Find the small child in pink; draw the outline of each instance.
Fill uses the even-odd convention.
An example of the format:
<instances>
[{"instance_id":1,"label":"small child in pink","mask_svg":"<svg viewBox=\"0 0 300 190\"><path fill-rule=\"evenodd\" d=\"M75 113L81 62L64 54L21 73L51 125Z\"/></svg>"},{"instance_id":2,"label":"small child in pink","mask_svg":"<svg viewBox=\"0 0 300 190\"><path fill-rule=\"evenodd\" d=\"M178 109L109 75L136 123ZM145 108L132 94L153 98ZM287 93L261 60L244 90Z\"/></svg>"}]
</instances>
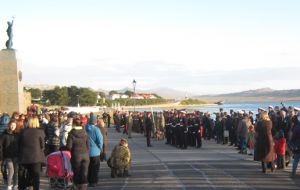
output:
<instances>
[{"instance_id":1,"label":"small child in pink","mask_svg":"<svg viewBox=\"0 0 300 190\"><path fill-rule=\"evenodd\" d=\"M286 144L286 137L285 139L283 131L279 131L277 139L275 141L275 150L277 158L277 169L284 169L285 167L285 160Z\"/></svg>"}]
</instances>

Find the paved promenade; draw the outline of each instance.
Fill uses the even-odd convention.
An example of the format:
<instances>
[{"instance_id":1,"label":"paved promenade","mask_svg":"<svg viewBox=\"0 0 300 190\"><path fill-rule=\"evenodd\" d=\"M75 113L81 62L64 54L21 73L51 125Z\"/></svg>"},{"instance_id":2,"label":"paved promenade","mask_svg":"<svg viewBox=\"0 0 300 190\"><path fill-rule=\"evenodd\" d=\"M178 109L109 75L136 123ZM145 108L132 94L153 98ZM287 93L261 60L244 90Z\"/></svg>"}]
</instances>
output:
<instances>
[{"instance_id":1,"label":"paved promenade","mask_svg":"<svg viewBox=\"0 0 300 190\"><path fill-rule=\"evenodd\" d=\"M178 190L209 189L273 189L300 189L300 174L294 179L290 178L291 167L290 166L284 171L275 171L275 173L270 173L264 174L261 172L260 163L252 161L252 157L238 154L236 150L230 146L217 145L213 140L209 141L204 141L203 148L200 149L190 148L186 150L180 150L166 144L162 141L152 141L153 147L149 148L146 147L146 140L142 135L133 133L133 138L128 140L132 153L133 161L132 168L130 172L132 176L128 178L110 178L110 171L105 162L101 162L101 168L99 176L99 186L88 189L113 190L140 190L144 189L155 190L171 189ZM125 137L122 133L117 133L112 129L108 129L109 146L110 150L116 145L121 137ZM47 178L43 177L41 183L41 189L48 189Z\"/></svg>"}]
</instances>

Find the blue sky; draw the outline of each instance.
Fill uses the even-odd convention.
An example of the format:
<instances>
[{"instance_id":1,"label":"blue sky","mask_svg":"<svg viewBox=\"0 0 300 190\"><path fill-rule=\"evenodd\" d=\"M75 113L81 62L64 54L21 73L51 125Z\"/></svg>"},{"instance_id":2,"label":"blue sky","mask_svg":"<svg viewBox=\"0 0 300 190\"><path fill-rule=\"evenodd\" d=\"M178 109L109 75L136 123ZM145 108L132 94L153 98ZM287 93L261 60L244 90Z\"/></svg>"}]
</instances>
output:
<instances>
[{"instance_id":1,"label":"blue sky","mask_svg":"<svg viewBox=\"0 0 300 190\"><path fill-rule=\"evenodd\" d=\"M284 0L250 0L246 1L234 0L113 0L106 1L92 0L79 1L63 0L28 0L24 1L11 0L1 3L0 14L0 46L4 47L6 39L6 21L15 16L13 47L18 50L24 74L24 83L29 84L47 84L89 86L96 89L100 88L109 90L122 88L130 85L133 78L137 80L137 89L148 89L168 87L196 94L219 93L234 92L243 90L270 87L276 89L286 89L297 88L300 80L295 77L300 71L300 12L300 1Z\"/></svg>"}]
</instances>

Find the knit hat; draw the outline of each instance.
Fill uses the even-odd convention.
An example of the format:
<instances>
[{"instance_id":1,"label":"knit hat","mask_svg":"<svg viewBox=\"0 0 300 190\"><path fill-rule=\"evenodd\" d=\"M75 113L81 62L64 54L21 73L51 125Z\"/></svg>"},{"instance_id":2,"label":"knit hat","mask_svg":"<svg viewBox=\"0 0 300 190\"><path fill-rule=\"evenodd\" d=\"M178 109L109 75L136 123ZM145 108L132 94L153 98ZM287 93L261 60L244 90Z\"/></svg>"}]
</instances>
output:
<instances>
[{"instance_id":1,"label":"knit hat","mask_svg":"<svg viewBox=\"0 0 300 190\"><path fill-rule=\"evenodd\" d=\"M90 122L88 123L93 125L97 123L97 118L95 116L91 116L93 117L90 117L89 121Z\"/></svg>"}]
</instances>

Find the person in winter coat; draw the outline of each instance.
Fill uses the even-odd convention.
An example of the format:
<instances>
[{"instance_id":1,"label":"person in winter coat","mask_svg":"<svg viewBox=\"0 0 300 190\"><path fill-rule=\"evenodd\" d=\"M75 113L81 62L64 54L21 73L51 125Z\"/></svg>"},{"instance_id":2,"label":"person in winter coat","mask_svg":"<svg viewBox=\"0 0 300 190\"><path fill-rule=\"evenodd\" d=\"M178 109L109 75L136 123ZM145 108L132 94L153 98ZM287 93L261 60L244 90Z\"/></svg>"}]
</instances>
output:
<instances>
[{"instance_id":1,"label":"person in winter coat","mask_svg":"<svg viewBox=\"0 0 300 190\"><path fill-rule=\"evenodd\" d=\"M50 153L55 152L59 150L60 146L60 133L59 135L60 130L59 126L58 115L53 115L50 122L46 128L45 131L46 135L47 153L48 154L52 154Z\"/></svg>"},{"instance_id":2,"label":"person in winter coat","mask_svg":"<svg viewBox=\"0 0 300 190\"><path fill-rule=\"evenodd\" d=\"M267 112L262 112L261 114L261 118L258 122L256 128L256 142L255 149L254 160L259 161L261 161L263 174L264 173L266 173L266 162L271 168L272 173L274 170L274 163L275 157L274 144L272 134L272 122L269 117Z\"/></svg>"},{"instance_id":3,"label":"person in winter coat","mask_svg":"<svg viewBox=\"0 0 300 190\"><path fill-rule=\"evenodd\" d=\"M10 117L7 113L3 113L2 116L0 113L0 135L1 135L7 130L9 122L10 122ZM4 174L6 174L4 170L5 168L4 162L0 161L1 172L4 180L6 180L6 175Z\"/></svg>"},{"instance_id":4,"label":"person in winter coat","mask_svg":"<svg viewBox=\"0 0 300 190\"><path fill-rule=\"evenodd\" d=\"M119 114L116 110L116 112L114 112L113 117L115 127L117 132L120 132L120 121Z\"/></svg>"},{"instance_id":5,"label":"person in winter coat","mask_svg":"<svg viewBox=\"0 0 300 190\"><path fill-rule=\"evenodd\" d=\"M89 186L94 187L97 185L98 181L98 174L100 167L100 154L102 150L103 146L103 137L101 132L99 128L95 126L97 124L97 120L95 116L92 113L89 120L89 124L86 125L86 131L90 141L90 149L89 153L90 159L88 171L88 178Z\"/></svg>"},{"instance_id":6,"label":"person in winter coat","mask_svg":"<svg viewBox=\"0 0 300 190\"><path fill-rule=\"evenodd\" d=\"M292 121L294 123L294 127L293 128L291 142L294 146L293 150L294 159L292 169L292 177L295 177L298 165L300 158L300 113L298 113L297 116L293 116Z\"/></svg>"},{"instance_id":7,"label":"person in winter coat","mask_svg":"<svg viewBox=\"0 0 300 190\"><path fill-rule=\"evenodd\" d=\"M127 123L128 127L128 138L132 138L132 133L133 121L132 112L128 113L128 118L127 122L129 123Z\"/></svg>"},{"instance_id":8,"label":"person in winter coat","mask_svg":"<svg viewBox=\"0 0 300 190\"><path fill-rule=\"evenodd\" d=\"M275 142L275 150L277 157L276 155L277 159L277 169L284 169L285 167L285 160L286 144L286 138L284 137L284 133L281 129L278 133L278 136Z\"/></svg>"},{"instance_id":9,"label":"person in winter coat","mask_svg":"<svg viewBox=\"0 0 300 190\"><path fill-rule=\"evenodd\" d=\"M62 125L61 129L60 127L60 147L65 147L67 143L67 140L69 132L72 130L73 118L68 118L65 125Z\"/></svg>"},{"instance_id":10,"label":"person in winter coat","mask_svg":"<svg viewBox=\"0 0 300 190\"><path fill-rule=\"evenodd\" d=\"M19 135L17 132L17 121L13 119L12 119L8 125L8 128L1 137L0 140L0 146L2 147L1 154L2 157L6 166L7 172L7 179L6 183L7 187L7 190L17 190L18 188L18 141Z\"/></svg>"},{"instance_id":11,"label":"person in winter coat","mask_svg":"<svg viewBox=\"0 0 300 190\"><path fill-rule=\"evenodd\" d=\"M248 132L248 145L249 151L248 155L252 155L250 156L254 155L255 143L255 130L253 125L250 125Z\"/></svg>"},{"instance_id":12,"label":"person in winter coat","mask_svg":"<svg viewBox=\"0 0 300 190\"><path fill-rule=\"evenodd\" d=\"M40 175L41 167L42 163L45 163L45 157L44 153L45 145L44 146L45 140L45 134L43 130L39 128L39 122L38 117L34 116L31 118L29 118L28 127L21 131L18 145L19 151L19 161L20 165L19 174L19 190L25 190L28 186L33 186L33 190L38 190L40 183Z\"/></svg>"},{"instance_id":13,"label":"person in winter coat","mask_svg":"<svg viewBox=\"0 0 300 190\"><path fill-rule=\"evenodd\" d=\"M151 113L148 113L146 118L145 121L146 135L147 143L147 147L152 147L151 142L151 133L153 126L152 118L151 117Z\"/></svg>"},{"instance_id":14,"label":"person in winter coat","mask_svg":"<svg viewBox=\"0 0 300 190\"><path fill-rule=\"evenodd\" d=\"M78 190L86 190L88 181L87 178L88 174L89 158L90 145L89 138L86 133L79 118L75 118L73 121L73 128L70 132L68 136L67 143L67 149L70 150L72 156L71 159L72 168L74 173L74 177L73 177L75 185L76 185Z\"/></svg>"},{"instance_id":15,"label":"person in winter coat","mask_svg":"<svg viewBox=\"0 0 300 190\"><path fill-rule=\"evenodd\" d=\"M119 145L115 146L108 161L111 168L111 177L114 178L117 176L120 177L129 177L129 171L131 164L131 154L130 150L128 146L128 142L127 140L122 138L120 141Z\"/></svg>"},{"instance_id":16,"label":"person in winter coat","mask_svg":"<svg viewBox=\"0 0 300 190\"><path fill-rule=\"evenodd\" d=\"M251 125L251 122L247 114L245 113L244 112L243 118L238 129L239 140L240 144L240 153L245 154L247 154L247 150L248 134L248 129Z\"/></svg>"},{"instance_id":17,"label":"person in winter coat","mask_svg":"<svg viewBox=\"0 0 300 190\"><path fill-rule=\"evenodd\" d=\"M106 128L104 123L102 119L98 119L98 123L97 125L100 129L101 133L103 137L103 148L101 153L100 156L101 161L105 160L106 162L106 154L108 150L108 145L107 132L107 128ZM102 153L102 157L101 155Z\"/></svg>"}]
</instances>

